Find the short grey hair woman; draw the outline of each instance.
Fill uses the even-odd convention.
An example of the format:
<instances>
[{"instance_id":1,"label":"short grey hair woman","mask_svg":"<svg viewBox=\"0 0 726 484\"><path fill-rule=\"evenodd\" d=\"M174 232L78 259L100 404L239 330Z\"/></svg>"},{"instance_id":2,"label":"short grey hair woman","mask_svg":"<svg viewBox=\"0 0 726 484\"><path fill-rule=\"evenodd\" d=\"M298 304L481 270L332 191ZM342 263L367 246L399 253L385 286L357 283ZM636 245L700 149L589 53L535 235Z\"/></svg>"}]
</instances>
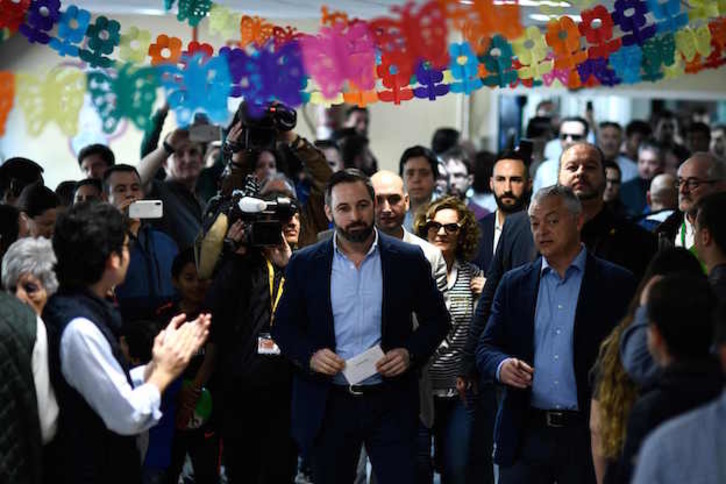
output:
<instances>
[{"instance_id":1,"label":"short grey hair woman","mask_svg":"<svg viewBox=\"0 0 726 484\"><path fill-rule=\"evenodd\" d=\"M2 259L2 284L6 291L14 293L18 299L29 304L36 313L40 316L48 299L58 288L58 283L54 268L57 260L52 247L51 241L43 237L35 238L28 237L17 240L9 248Z\"/></svg>"}]
</instances>

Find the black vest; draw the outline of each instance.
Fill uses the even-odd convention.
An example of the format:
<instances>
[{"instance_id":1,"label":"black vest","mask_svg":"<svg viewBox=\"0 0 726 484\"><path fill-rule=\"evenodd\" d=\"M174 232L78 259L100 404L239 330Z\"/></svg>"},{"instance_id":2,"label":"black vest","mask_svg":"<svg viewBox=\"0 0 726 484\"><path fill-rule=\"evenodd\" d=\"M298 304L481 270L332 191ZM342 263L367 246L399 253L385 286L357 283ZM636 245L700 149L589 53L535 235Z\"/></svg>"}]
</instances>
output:
<instances>
[{"instance_id":1,"label":"black vest","mask_svg":"<svg viewBox=\"0 0 726 484\"><path fill-rule=\"evenodd\" d=\"M105 483L132 484L141 482L140 455L137 449L135 436L121 436L108 429L102 419L88 404L82 395L69 385L62 376L60 362L60 342L64 329L74 319L80 317L90 320L101 332L111 347L113 355L123 369L127 379L131 385L128 364L119 346L118 337L121 327L121 318L111 305L85 290L62 290L50 299L43 313L43 318L48 328L50 373L60 408L58 434L53 446L53 457L50 463L51 469L49 474L56 483L80 484L85 483Z\"/></svg>"}]
</instances>

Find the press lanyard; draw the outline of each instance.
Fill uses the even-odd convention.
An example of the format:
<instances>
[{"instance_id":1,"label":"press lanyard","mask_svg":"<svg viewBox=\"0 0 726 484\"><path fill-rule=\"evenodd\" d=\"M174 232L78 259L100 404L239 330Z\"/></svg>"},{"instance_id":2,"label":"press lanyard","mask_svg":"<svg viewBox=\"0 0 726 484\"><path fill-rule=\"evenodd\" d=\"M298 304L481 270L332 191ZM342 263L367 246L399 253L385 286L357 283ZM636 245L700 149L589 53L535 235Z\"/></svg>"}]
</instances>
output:
<instances>
[{"instance_id":1,"label":"press lanyard","mask_svg":"<svg viewBox=\"0 0 726 484\"><path fill-rule=\"evenodd\" d=\"M686 245L686 231L687 229L685 219L682 223L682 225L681 230L682 228L681 236L682 246L683 248L687 248Z\"/></svg>"},{"instance_id":2,"label":"press lanyard","mask_svg":"<svg viewBox=\"0 0 726 484\"><path fill-rule=\"evenodd\" d=\"M272 326L274 321L275 313L277 307L281 298L285 282L284 275L281 279L276 297L274 295L274 269L272 263L267 259L265 259L267 264L269 280L270 295L271 309L270 322L270 326Z\"/></svg>"}]
</instances>

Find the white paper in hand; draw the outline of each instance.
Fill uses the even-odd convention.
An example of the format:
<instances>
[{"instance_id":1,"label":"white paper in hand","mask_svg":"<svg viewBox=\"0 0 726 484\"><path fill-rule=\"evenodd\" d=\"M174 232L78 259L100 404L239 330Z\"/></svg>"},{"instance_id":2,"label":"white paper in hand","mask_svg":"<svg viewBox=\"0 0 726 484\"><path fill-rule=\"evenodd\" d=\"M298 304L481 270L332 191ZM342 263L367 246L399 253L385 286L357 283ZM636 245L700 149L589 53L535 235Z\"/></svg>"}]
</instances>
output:
<instances>
[{"instance_id":1,"label":"white paper in hand","mask_svg":"<svg viewBox=\"0 0 726 484\"><path fill-rule=\"evenodd\" d=\"M350 385L355 385L377 373L376 364L384 355L380 345L377 345L354 357L347 360L343 373Z\"/></svg>"}]
</instances>

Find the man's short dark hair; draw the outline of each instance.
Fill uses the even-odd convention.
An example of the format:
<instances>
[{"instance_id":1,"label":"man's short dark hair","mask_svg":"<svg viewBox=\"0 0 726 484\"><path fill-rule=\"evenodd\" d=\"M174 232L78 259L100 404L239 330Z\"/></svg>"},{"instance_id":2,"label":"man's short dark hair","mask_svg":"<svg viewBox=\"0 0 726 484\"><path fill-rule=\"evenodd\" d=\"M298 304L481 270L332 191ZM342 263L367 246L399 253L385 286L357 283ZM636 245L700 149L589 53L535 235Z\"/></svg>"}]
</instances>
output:
<instances>
[{"instance_id":1,"label":"man's short dark hair","mask_svg":"<svg viewBox=\"0 0 726 484\"><path fill-rule=\"evenodd\" d=\"M101 144L93 144L82 148L78 155L78 162L80 166L85 158L94 155L99 155L109 168L115 165L115 156L112 150L106 146Z\"/></svg>"},{"instance_id":2,"label":"man's short dark hair","mask_svg":"<svg viewBox=\"0 0 726 484\"><path fill-rule=\"evenodd\" d=\"M116 207L104 202L85 202L74 205L58 217L52 241L57 260L56 271L61 286L69 286L84 287L97 283L103 276L108 258L113 254L122 254L127 228L124 216Z\"/></svg>"},{"instance_id":3,"label":"man's short dark hair","mask_svg":"<svg viewBox=\"0 0 726 484\"><path fill-rule=\"evenodd\" d=\"M604 168L605 170L610 169L616 170L618 173L619 178L622 180L622 171L619 165L614 161L610 160L606 160L604 164Z\"/></svg>"},{"instance_id":4,"label":"man's short dark hair","mask_svg":"<svg viewBox=\"0 0 726 484\"><path fill-rule=\"evenodd\" d=\"M12 194L13 198L17 198L25 186L38 182L43 182L43 178L42 174L44 170L40 165L32 160L22 157L13 157L4 161L0 166L0 194L4 194L6 190L10 190Z\"/></svg>"},{"instance_id":5,"label":"man's short dark hair","mask_svg":"<svg viewBox=\"0 0 726 484\"><path fill-rule=\"evenodd\" d=\"M343 162L345 168L355 168L355 160L358 156L362 156L369 145L369 140L366 136L358 134L349 134L340 140L341 151L341 155Z\"/></svg>"},{"instance_id":6,"label":"man's short dark hair","mask_svg":"<svg viewBox=\"0 0 726 484\"><path fill-rule=\"evenodd\" d=\"M622 132L622 127L619 123L610 121L606 121L602 122L598 125L599 129L612 128L614 128Z\"/></svg>"},{"instance_id":7,"label":"man's short dark hair","mask_svg":"<svg viewBox=\"0 0 726 484\"><path fill-rule=\"evenodd\" d=\"M375 192L372 184L370 178L361 171L354 168L347 168L333 174L326 185L325 194L325 201L326 205L330 206L332 199L332 190L336 185L344 183L355 183L359 182L364 184L369 194L372 201L375 200Z\"/></svg>"},{"instance_id":8,"label":"man's short dark hair","mask_svg":"<svg viewBox=\"0 0 726 484\"><path fill-rule=\"evenodd\" d=\"M652 134L652 128L648 122L641 120L634 120L627 124L625 131L626 137L630 137L636 134L640 134L644 138L649 138Z\"/></svg>"},{"instance_id":9,"label":"man's short dark hair","mask_svg":"<svg viewBox=\"0 0 726 484\"><path fill-rule=\"evenodd\" d=\"M103 180L103 189L106 193L110 193L110 177L115 173L134 173L139 179L140 182L142 180L138 171L134 166L126 164L120 164L112 166L104 173Z\"/></svg>"},{"instance_id":10,"label":"man's short dark hair","mask_svg":"<svg viewBox=\"0 0 726 484\"><path fill-rule=\"evenodd\" d=\"M720 192L708 195L699 200L697 207L696 226L700 229L704 228L708 230L716 245L721 252L726 255L726 219L723 214L726 214L726 192Z\"/></svg>"},{"instance_id":11,"label":"man's short dark hair","mask_svg":"<svg viewBox=\"0 0 726 484\"><path fill-rule=\"evenodd\" d=\"M589 133L589 125L588 121L584 118L579 116L571 116L562 118L560 125L560 131L562 125L566 122L578 122L584 126L584 136L587 137Z\"/></svg>"},{"instance_id":12,"label":"man's short dark hair","mask_svg":"<svg viewBox=\"0 0 726 484\"><path fill-rule=\"evenodd\" d=\"M0 261L1 263L2 257L12 243L13 243L18 239L20 227L19 220L19 211L15 206L0 204Z\"/></svg>"},{"instance_id":13,"label":"man's short dark hair","mask_svg":"<svg viewBox=\"0 0 726 484\"><path fill-rule=\"evenodd\" d=\"M326 140L317 140L313 143L315 147L321 150L328 149L334 149L340 152L341 150L339 143L331 139Z\"/></svg>"},{"instance_id":14,"label":"man's short dark hair","mask_svg":"<svg viewBox=\"0 0 726 484\"><path fill-rule=\"evenodd\" d=\"M103 186L101 181L97 179L93 178L86 178L75 183L75 188L73 194L73 198L75 198L75 194L81 187L89 185L97 189L98 193L103 193ZM121 166L123 165L118 165Z\"/></svg>"},{"instance_id":15,"label":"man's short dark hair","mask_svg":"<svg viewBox=\"0 0 726 484\"><path fill-rule=\"evenodd\" d=\"M472 187L476 193L491 193L490 184L490 180L492 176L494 167L496 163L496 155L488 151L480 151L476 153L474 161L474 179L472 185Z\"/></svg>"},{"instance_id":16,"label":"man's short dark hair","mask_svg":"<svg viewBox=\"0 0 726 484\"><path fill-rule=\"evenodd\" d=\"M453 128L438 128L435 132L432 138L431 147L432 151L437 155L445 152L458 145L460 138L460 132Z\"/></svg>"},{"instance_id":17,"label":"man's short dark hair","mask_svg":"<svg viewBox=\"0 0 726 484\"><path fill-rule=\"evenodd\" d=\"M70 206L73 202L74 195L76 188L77 182L72 180L67 180L59 183L56 187L55 192L59 199L61 205L65 207Z\"/></svg>"},{"instance_id":18,"label":"man's short dark hair","mask_svg":"<svg viewBox=\"0 0 726 484\"><path fill-rule=\"evenodd\" d=\"M399 175L403 177L404 166L410 158L419 157L425 158L431 167L434 179L438 178L439 174L438 165L439 160L435 153L431 150L420 145L415 145L417 146L410 147L405 150L402 155L399 164Z\"/></svg>"},{"instance_id":19,"label":"man's short dark hair","mask_svg":"<svg viewBox=\"0 0 726 484\"><path fill-rule=\"evenodd\" d=\"M647 307L649 322L655 325L666 343L670 356L679 361L705 358L709 355L713 337L712 313L718 303L706 278L702 276L676 274L666 276L651 287Z\"/></svg>"},{"instance_id":20,"label":"man's short dark hair","mask_svg":"<svg viewBox=\"0 0 726 484\"><path fill-rule=\"evenodd\" d=\"M441 159L446 163L452 160L462 163L466 167L467 173L470 176L473 172L472 163L467 152L460 147L456 146L440 155Z\"/></svg>"},{"instance_id":21,"label":"man's short dark hair","mask_svg":"<svg viewBox=\"0 0 726 484\"><path fill-rule=\"evenodd\" d=\"M534 116L528 121L526 129L526 138L529 139L540 138L545 137L549 139L553 138L553 131L551 118L546 116Z\"/></svg>"},{"instance_id":22,"label":"man's short dark hair","mask_svg":"<svg viewBox=\"0 0 726 484\"><path fill-rule=\"evenodd\" d=\"M688 133L697 133L699 132L705 135L710 142L711 136L711 128L706 124L702 122L695 121L690 124L687 130Z\"/></svg>"},{"instance_id":23,"label":"man's short dark hair","mask_svg":"<svg viewBox=\"0 0 726 484\"><path fill-rule=\"evenodd\" d=\"M60 199L51 189L45 186L39 182L26 186L21 193L16 206L29 217L33 218L43 214L46 211L60 206Z\"/></svg>"}]
</instances>

